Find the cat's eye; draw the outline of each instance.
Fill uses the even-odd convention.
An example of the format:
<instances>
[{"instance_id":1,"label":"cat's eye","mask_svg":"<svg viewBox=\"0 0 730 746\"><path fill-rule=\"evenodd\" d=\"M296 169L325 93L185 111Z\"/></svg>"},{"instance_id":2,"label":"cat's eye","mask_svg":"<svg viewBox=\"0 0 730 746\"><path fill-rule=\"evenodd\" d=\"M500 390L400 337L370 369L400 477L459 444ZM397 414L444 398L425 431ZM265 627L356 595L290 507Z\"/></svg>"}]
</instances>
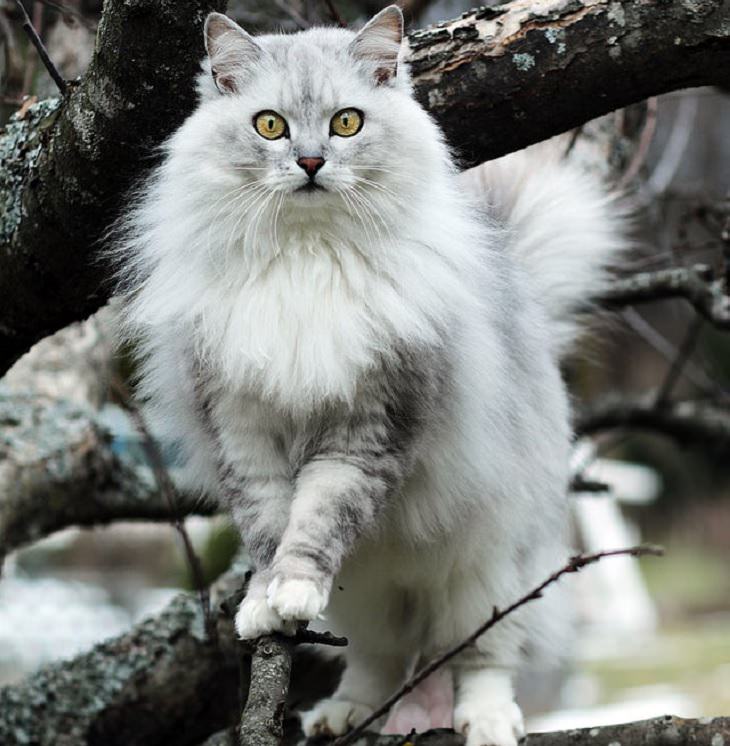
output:
<instances>
[{"instance_id":1,"label":"cat's eye","mask_svg":"<svg viewBox=\"0 0 730 746\"><path fill-rule=\"evenodd\" d=\"M362 129L364 116L361 111L353 108L347 108L336 113L332 118L330 124L331 133L343 137L350 137L358 133Z\"/></svg>"},{"instance_id":2,"label":"cat's eye","mask_svg":"<svg viewBox=\"0 0 730 746\"><path fill-rule=\"evenodd\" d=\"M254 117L254 126L259 135L269 140L276 140L286 135L288 130L286 120L276 112L267 110L259 113Z\"/></svg>"}]
</instances>

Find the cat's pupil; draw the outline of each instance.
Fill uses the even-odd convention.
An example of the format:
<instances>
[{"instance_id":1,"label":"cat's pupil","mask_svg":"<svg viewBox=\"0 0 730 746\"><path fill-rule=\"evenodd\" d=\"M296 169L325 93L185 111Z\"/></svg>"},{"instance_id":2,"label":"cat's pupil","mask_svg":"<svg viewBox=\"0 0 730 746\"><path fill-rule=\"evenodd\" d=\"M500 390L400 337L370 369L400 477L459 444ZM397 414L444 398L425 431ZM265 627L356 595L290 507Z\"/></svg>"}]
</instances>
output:
<instances>
[{"instance_id":1,"label":"cat's pupil","mask_svg":"<svg viewBox=\"0 0 730 746\"><path fill-rule=\"evenodd\" d=\"M267 126L270 131L273 131L274 127L274 122L273 118L269 118L267 122Z\"/></svg>"},{"instance_id":2,"label":"cat's pupil","mask_svg":"<svg viewBox=\"0 0 730 746\"><path fill-rule=\"evenodd\" d=\"M349 119L347 115L343 115L342 118L342 123L345 128L349 127L348 126Z\"/></svg>"}]
</instances>

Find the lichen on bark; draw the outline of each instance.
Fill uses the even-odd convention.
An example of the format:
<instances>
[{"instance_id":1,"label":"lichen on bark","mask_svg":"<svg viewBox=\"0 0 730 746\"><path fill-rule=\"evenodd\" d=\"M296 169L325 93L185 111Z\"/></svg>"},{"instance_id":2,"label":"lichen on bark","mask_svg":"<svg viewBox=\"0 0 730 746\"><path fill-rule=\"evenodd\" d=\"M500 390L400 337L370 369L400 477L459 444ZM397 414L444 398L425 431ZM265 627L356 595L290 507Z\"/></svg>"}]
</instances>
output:
<instances>
[{"instance_id":1,"label":"lichen on bark","mask_svg":"<svg viewBox=\"0 0 730 746\"><path fill-rule=\"evenodd\" d=\"M0 245L9 249L11 239L18 227L23 215L22 205L23 187L26 180L31 178L48 132L55 122L61 105L61 98L55 97L36 103L21 113L16 113L0 133Z\"/></svg>"}]
</instances>

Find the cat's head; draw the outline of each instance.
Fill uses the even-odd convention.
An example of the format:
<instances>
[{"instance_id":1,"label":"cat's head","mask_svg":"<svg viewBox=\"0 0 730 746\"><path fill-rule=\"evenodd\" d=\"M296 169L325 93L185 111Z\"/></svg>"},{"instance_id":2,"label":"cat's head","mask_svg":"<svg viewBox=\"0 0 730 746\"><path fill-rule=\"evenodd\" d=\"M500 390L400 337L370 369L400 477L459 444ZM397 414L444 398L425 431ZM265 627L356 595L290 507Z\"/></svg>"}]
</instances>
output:
<instances>
[{"instance_id":1,"label":"cat's head","mask_svg":"<svg viewBox=\"0 0 730 746\"><path fill-rule=\"evenodd\" d=\"M319 205L339 205L356 213L365 209L363 203L378 203L386 196L407 198L401 188L419 178L419 169L440 152L438 131L412 97L407 71L399 59L403 35L403 17L397 6L390 6L376 15L359 33L339 28L314 28L294 34L265 35L254 38L227 17L213 12L205 23L205 39L208 56L198 85L202 100L196 117L199 139L214 156L215 166L238 175L242 184L250 184L251 205L273 194L287 204L308 210Z\"/></svg>"}]
</instances>

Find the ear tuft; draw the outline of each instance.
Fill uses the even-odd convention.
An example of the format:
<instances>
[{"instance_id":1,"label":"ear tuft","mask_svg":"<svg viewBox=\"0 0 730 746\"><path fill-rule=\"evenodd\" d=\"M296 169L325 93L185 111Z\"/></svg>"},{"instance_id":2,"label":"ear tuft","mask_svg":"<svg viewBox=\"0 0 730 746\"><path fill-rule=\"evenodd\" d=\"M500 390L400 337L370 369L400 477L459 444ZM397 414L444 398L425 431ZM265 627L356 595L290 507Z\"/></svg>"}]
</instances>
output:
<instances>
[{"instance_id":1,"label":"ear tuft","mask_svg":"<svg viewBox=\"0 0 730 746\"><path fill-rule=\"evenodd\" d=\"M374 73L375 81L378 85L390 82L396 76L398 56L403 39L404 25L403 16L399 6L391 5L383 9L370 20L357 35L351 44L350 49L352 54L355 58L374 64Z\"/></svg>"},{"instance_id":2,"label":"ear tuft","mask_svg":"<svg viewBox=\"0 0 730 746\"><path fill-rule=\"evenodd\" d=\"M246 68L258 60L262 53L262 49L247 32L232 20L223 14L212 12L206 18L204 30L205 46L210 60L211 70L216 86L221 93L237 92L239 83Z\"/></svg>"}]
</instances>

